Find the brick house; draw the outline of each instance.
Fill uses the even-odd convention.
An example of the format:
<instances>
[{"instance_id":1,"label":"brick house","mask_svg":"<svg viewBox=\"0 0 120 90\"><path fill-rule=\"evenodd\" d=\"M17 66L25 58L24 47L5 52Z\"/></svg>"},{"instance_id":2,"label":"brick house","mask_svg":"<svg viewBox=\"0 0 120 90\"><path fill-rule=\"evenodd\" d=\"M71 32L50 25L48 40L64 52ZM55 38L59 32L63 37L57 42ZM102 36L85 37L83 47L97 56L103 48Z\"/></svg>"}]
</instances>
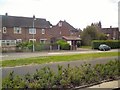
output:
<instances>
[{"instance_id":1,"label":"brick house","mask_svg":"<svg viewBox=\"0 0 120 90\"><path fill-rule=\"evenodd\" d=\"M30 41L33 40L33 33L34 35L34 41L39 42L41 41L42 43L42 38L39 37L42 37L40 36L45 37L41 35L43 35L46 34L46 36L48 36L47 34L49 33L44 33L46 32L50 29L51 25L49 21L46 21L46 19L36 18L36 20L34 22L34 29L33 28L33 18L23 17L10 16L6 15L5 16L3 15L1 16L2 22L2 43L3 43L7 45L12 45L12 43L16 44L18 42ZM34 31L32 30L36 30Z\"/></svg>"},{"instance_id":2,"label":"brick house","mask_svg":"<svg viewBox=\"0 0 120 90\"><path fill-rule=\"evenodd\" d=\"M108 40L119 40L120 38L120 32L118 27L114 27L110 26L109 28L102 28L102 25L100 21L99 23L96 23L92 24L94 23L90 24L96 26L99 31L105 34L106 34Z\"/></svg>"},{"instance_id":3,"label":"brick house","mask_svg":"<svg viewBox=\"0 0 120 90\"><path fill-rule=\"evenodd\" d=\"M101 32L102 31L105 35L106 34L108 38L108 40L116 40L120 39L119 33L120 35L119 28L118 27L114 27L114 28L110 26L110 28L102 28Z\"/></svg>"},{"instance_id":4,"label":"brick house","mask_svg":"<svg viewBox=\"0 0 120 90\"><path fill-rule=\"evenodd\" d=\"M28 17L9 16L7 14L5 15L0 15L1 25L2 25L1 27L2 29L1 34L2 32L2 37L0 41L1 41L3 47L4 46L15 46L16 44L16 43L28 41L32 41L34 40L35 42L46 43L54 43L56 40L61 39L62 39L62 36L74 36L79 37L80 32L79 32L80 30L75 29L75 28L65 21L59 21L58 24L53 26L50 22L45 19L41 18L37 18L33 17L32 18ZM33 28L34 26L34 30ZM34 39L33 37L34 35Z\"/></svg>"},{"instance_id":5,"label":"brick house","mask_svg":"<svg viewBox=\"0 0 120 90\"><path fill-rule=\"evenodd\" d=\"M51 43L54 42L59 39L64 39L61 37L66 36L66 37L69 36L70 37L75 36L79 38L80 38L80 30L76 29L68 23L65 21L59 21L57 25L53 26L51 29L52 35L53 37L51 39Z\"/></svg>"}]
</instances>

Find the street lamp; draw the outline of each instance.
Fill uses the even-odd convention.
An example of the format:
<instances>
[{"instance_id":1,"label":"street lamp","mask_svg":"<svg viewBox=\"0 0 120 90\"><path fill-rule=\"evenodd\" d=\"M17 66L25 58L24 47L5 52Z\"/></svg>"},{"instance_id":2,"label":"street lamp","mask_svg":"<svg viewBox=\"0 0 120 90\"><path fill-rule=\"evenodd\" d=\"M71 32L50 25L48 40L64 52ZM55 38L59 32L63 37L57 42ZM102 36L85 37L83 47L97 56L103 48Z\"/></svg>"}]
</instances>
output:
<instances>
[{"instance_id":1,"label":"street lamp","mask_svg":"<svg viewBox=\"0 0 120 90\"><path fill-rule=\"evenodd\" d=\"M35 50L34 40L35 28L35 21L36 19L34 14L33 16L33 30L32 28L33 34L33 49L32 47L34 53Z\"/></svg>"}]
</instances>

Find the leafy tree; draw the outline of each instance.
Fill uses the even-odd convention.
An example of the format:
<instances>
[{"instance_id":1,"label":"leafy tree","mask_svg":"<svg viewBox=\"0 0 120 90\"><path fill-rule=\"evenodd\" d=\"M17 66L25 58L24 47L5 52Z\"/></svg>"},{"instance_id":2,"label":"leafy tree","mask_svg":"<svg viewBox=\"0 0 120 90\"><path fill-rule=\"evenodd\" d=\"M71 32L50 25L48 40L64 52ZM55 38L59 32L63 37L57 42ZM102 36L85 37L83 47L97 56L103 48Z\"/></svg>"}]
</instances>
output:
<instances>
[{"instance_id":1,"label":"leafy tree","mask_svg":"<svg viewBox=\"0 0 120 90\"><path fill-rule=\"evenodd\" d=\"M99 40L107 40L107 36L103 33L100 33L99 36Z\"/></svg>"},{"instance_id":2,"label":"leafy tree","mask_svg":"<svg viewBox=\"0 0 120 90\"><path fill-rule=\"evenodd\" d=\"M82 42L83 45L91 45L91 41L94 40L106 40L107 39L105 34L100 32L98 28L95 26L87 26L83 31L81 34Z\"/></svg>"}]
</instances>

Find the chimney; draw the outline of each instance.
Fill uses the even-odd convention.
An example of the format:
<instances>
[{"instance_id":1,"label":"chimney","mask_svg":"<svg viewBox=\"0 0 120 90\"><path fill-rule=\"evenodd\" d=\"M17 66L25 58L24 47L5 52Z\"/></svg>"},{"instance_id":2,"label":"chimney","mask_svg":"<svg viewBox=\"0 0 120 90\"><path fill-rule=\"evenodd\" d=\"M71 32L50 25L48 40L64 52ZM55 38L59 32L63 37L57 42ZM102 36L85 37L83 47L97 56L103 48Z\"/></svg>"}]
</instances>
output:
<instances>
[{"instance_id":1,"label":"chimney","mask_svg":"<svg viewBox=\"0 0 120 90\"><path fill-rule=\"evenodd\" d=\"M112 28L112 26L109 27Z\"/></svg>"},{"instance_id":2,"label":"chimney","mask_svg":"<svg viewBox=\"0 0 120 90\"><path fill-rule=\"evenodd\" d=\"M5 13L6 16L8 16L8 13Z\"/></svg>"}]
</instances>

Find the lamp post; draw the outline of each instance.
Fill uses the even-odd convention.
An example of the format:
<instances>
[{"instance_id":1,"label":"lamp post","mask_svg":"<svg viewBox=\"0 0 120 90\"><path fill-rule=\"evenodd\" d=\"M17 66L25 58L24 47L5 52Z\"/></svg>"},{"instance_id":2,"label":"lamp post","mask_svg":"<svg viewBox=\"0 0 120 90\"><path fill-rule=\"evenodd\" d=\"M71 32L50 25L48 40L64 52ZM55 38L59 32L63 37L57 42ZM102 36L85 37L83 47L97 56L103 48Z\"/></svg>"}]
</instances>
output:
<instances>
[{"instance_id":1,"label":"lamp post","mask_svg":"<svg viewBox=\"0 0 120 90\"><path fill-rule=\"evenodd\" d=\"M36 19L34 15L33 16L33 30L32 28L33 34L33 49L32 47L34 53L35 50L34 40L35 28L35 21Z\"/></svg>"}]
</instances>

